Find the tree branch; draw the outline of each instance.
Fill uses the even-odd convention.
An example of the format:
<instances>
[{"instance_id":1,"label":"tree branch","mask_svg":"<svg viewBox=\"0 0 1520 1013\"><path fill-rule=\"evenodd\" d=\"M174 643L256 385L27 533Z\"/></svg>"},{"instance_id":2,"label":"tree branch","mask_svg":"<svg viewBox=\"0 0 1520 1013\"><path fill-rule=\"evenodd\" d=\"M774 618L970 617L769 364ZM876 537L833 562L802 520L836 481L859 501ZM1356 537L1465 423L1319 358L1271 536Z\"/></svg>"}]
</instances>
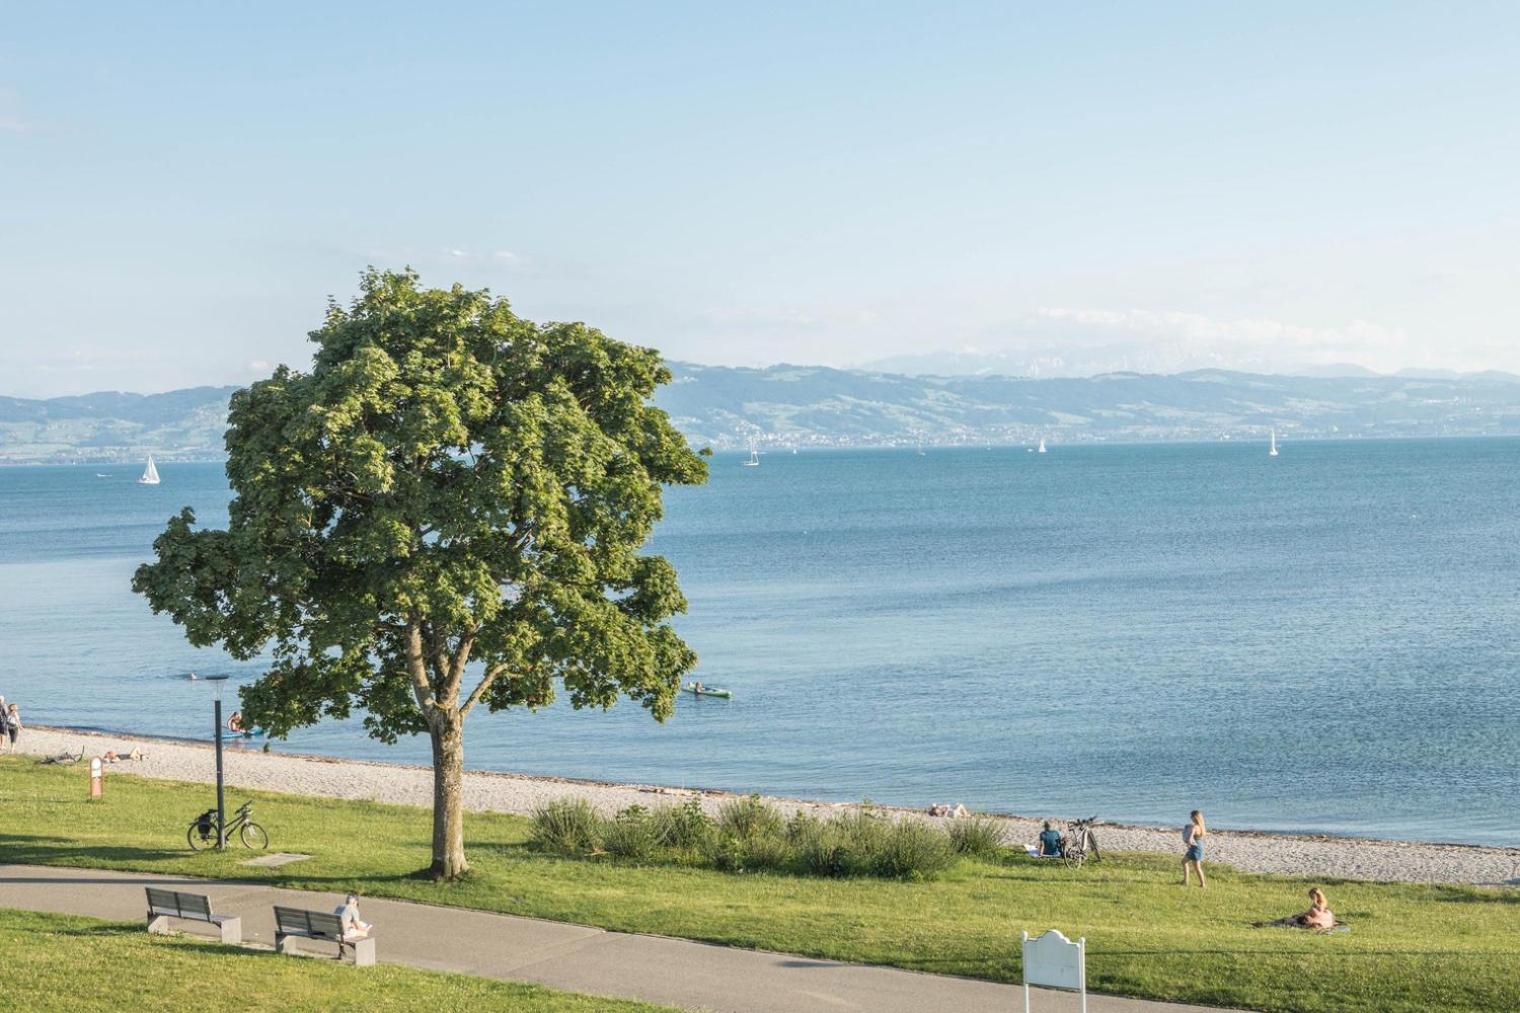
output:
<instances>
[{"instance_id":1,"label":"tree branch","mask_svg":"<svg viewBox=\"0 0 1520 1013\"><path fill-rule=\"evenodd\" d=\"M494 682L505 670L505 664L498 664L489 667L479 683L470 694L465 703L461 708L461 718L467 715Z\"/></svg>"},{"instance_id":2,"label":"tree branch","mask_svg":"<svg viewBox=\"0 0 1520 1013\"><path fill-rule=\"evenodd\" d=\"M435 702L431 686L428 681L423 649L421 626L419 621L414 617L407 624L407 656L408 668L417 702L425 717L429 716Z\"/></svg>"}]
</instances>

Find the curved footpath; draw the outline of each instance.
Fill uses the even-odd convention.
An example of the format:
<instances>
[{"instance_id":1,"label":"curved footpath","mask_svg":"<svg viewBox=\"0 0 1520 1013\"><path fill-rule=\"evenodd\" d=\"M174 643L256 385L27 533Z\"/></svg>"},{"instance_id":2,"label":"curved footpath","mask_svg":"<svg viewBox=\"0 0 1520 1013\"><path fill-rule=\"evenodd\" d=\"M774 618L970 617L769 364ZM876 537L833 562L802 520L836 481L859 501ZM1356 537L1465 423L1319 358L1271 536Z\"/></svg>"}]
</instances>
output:
<instances>
[{"instance_id":1,"label":"curved footpath","mask_svg":"<svg viewBox=\"0 0 1520 1013\"><path fill-rule=\"evenodd\" d=\"M1415 882L1520 885L1520 849L1386 841L1327 836L1306 836L1215 829L1210 835L1209 858L1247 871L1313 877ZM225 751L226 783L238 787L325 797L367 800L428 807L432 804L432 773L426 767L265 752L238 742ZM726 792L606 783L475 771L464 775L465 805L470 810L528 814L537 805L554 798L578 795L608 813L633 804L648 805L697 797L712 811L733 795ZM38 756L83 751L87 757L113 750L123 755L139 747L147 757L111 766L111 770L148 777L198 782L214 781L212 746L206 744L32 726L21 734L20 751ZM1103 847L1113 850L1179 854L1178 832L1169 828L1104 825L1099 832ZM1007 817L1008 841L1035 841L1040 825L1034 819ZM783 811L841 809L849 805L771 798ZM934 822L920 812L894 808L894 814Z\"/></svg>"},{"instance_id":2,"label":"curved footpath","mask_svg":"<svg viewBox=\"0 0 1520 1013\"><path fill-rule=\"evenodd\" d=\"M825 1010L903 1013L950 1009L963 1013L1007 1013L1021 1007L1022 988L975 980L718 946L669 938L618 933L562 923L392 900L363 899L362 913L374 926L378 961L501 979L531 982L576 992L661 1003L686 1009L779 1013ZM207 894L214 912L242 917L244 945L273 948L273 904L330 912L343 900L338 894L288 890L237 882L100 870L0 865L0 907L132 921L143 920L147 885ZM1089 994L1089 1013L1218 1013L1210 1008ZM1078 1008L1075 996L1040 989L1036 1007L1044 1013L1060 1013ZM179 922L172 926L194 935L196 924Z\"/></svg>"}]
</instances>

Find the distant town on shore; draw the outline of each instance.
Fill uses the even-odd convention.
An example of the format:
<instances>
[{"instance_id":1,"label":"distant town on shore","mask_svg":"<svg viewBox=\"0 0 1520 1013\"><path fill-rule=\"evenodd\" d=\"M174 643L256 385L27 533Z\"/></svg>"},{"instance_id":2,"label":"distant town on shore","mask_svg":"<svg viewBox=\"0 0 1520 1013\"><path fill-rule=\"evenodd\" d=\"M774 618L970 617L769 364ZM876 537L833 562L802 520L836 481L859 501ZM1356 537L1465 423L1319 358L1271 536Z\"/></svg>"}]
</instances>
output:
<instances>
[{"instance_id":1,"label":"distant town on shore","mask_svg":"<svg viewBox=\"0 0 1520 1013\"><path fill-rule=\"evenodd\" d=\"M930 376L817 366L726 367L671 362L676 381L660 391L656 401L695 445L721 450L978 445L990 444L1191 441L1264 438L1271 427L1284 439L1383 438L1520 435L1520 376L1496 371L1465 374L1407 372L1392 376L1348 371L1346 375L1294 376L1207 369L1173 374L1109 373L1084 378L977 375ZM219 461L228 400L235 386L189 388L150 395L110 392L46 399L0 397L0 462L4 464L138 463L148 451L168 461Z\"/></svg>"}]
</instances>

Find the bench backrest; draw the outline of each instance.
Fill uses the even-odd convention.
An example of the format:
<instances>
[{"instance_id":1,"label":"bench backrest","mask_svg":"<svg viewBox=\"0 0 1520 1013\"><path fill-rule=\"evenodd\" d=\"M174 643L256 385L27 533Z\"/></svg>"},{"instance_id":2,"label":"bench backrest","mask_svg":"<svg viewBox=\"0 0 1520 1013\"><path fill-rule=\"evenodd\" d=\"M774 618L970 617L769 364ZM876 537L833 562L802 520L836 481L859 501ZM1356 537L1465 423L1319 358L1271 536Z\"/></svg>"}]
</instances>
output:
<instances>
[{"instance_id":1,"label":"bench backrest","mask_svg":"<svg viewBox=\"0 0 1520 1013\"><path fill-rule=\"evenodd\" d=\"M212 913L208 896L150 887L146 889L148 905L150 914L210 921Z\"/></svg>"},{"instance_id":2,"label":"bench backrest","mask_svg":"<svg viewBox=\"0 0 1520 1013\"><path fill-rule=\"evenodd\" d=\"M342 941L342 925L340 917L336 914L276 906L274 908L277 933L285 935L298 935L312 938Z\"/></svg>"}]
</instances>

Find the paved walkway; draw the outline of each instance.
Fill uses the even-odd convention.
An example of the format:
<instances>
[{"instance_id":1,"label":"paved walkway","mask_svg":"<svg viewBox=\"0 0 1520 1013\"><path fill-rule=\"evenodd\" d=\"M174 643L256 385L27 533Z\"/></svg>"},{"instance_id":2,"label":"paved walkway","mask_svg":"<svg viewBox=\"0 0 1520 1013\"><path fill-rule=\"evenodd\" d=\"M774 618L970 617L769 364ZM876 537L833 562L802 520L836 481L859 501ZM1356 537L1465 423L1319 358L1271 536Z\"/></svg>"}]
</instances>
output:
<instances>
[{"instance_id":1,"label":"paved walkway","mask_svg":"<svg viewBox=\"0 0 1520 1013\"><path fill-rule=\"evenodd\" d=\"M380 961L539 984L584 993L638 999L690 1009L776 1013L827 1011L1006 1013L1021 1009L1021 989L1009 985L704 944L684 940L612 932L563 923L381 899L363 899L363 916L374 924ZM0 907L89 916L123 921L144 919L146 885L179 888L209 895L215 912L242 916L245 942L273 946L273 904L331 911L342 899L336 894L281 889L254 884L102 870L0 865ZM1185 1013L1206 1008L1089 995L1089 1013ZM1074 996L1041 990L1034 1003L1035 1013L1061 1013L1078 1009Z\"/></svg>"}]
</instances>

